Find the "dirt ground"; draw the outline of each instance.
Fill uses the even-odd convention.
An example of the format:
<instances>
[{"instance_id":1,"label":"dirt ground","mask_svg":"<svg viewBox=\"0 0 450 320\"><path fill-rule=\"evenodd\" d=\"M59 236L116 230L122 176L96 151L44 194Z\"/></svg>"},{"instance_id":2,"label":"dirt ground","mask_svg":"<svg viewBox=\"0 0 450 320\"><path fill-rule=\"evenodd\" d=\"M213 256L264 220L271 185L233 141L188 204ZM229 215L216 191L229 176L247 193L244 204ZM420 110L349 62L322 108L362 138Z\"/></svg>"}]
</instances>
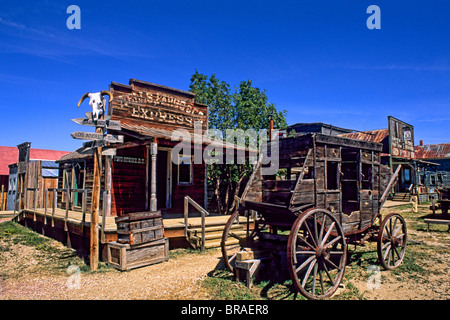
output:
<instances>
[{"instance_id":1,"label":"dirt ground","mask_svg":"<svg viewBox=\"0 0 450 320\"><path fill-rule=\"evenodd\" d=\"M48 254L49 250L41 250L43 245L33 246L12 243L6 239L0 239L0 300L22 299L29 300L52 299L70 300L123 299L200 300L214 298L202 284L202 280L210 276L214 270L221 267L221 253L219 249L209 250L204 253L180 251L172 251L169 261L125 272L121 272L114 269L106 268L94 273L88 271L78 272L77 266L71 267L71 260L64 261L55 269L55 257L61 261L67 253L70 257L70 250L53 240L49 244L55 254ZM360 299L381 300L400 299L441 300L450 299L450 233L446 232L448 226L431 226L432 231L428 232L422 218L427 208L422 208L422 212L412 214L410 208L390 209L403 214L407 221L409 230L408 234L410 241L403 269L392 271L374 271L368 267L376 264L376 247L372 244L353 252L342 283L344 287L333 297L339 299Z\"/></svg>"}]
</instances>

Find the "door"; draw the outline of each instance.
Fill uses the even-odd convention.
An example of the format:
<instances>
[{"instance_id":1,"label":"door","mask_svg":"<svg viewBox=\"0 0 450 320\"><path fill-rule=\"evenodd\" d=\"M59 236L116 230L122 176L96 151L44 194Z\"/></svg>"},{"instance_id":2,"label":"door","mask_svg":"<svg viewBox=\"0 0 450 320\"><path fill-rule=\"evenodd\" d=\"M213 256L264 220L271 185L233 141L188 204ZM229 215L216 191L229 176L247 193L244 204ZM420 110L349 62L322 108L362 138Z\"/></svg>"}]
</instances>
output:
<instances>
[{"instance_id":1,"label":"door","mask_svg":"<svg viewBox=\"0 0 450 320\"><path fill-rule=\"evenodd\" d=\"M158 149L157 157L156 162L156 189L157 207L158 209L167 208L171 208L171 162L169 149Z\"/></svg>"}]
</instances>

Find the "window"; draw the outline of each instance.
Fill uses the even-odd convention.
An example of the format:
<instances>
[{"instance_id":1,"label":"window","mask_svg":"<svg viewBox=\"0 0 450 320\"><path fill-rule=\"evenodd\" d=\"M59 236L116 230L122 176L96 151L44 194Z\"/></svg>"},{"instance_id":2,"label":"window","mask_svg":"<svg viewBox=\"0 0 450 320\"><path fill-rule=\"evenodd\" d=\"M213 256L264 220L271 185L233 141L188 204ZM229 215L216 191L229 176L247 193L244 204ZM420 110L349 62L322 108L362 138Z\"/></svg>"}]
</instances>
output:
<instances>
[{"instance_id":1,"label":"window","mask_svg":"<svg viewBox=\"0 0 450 320\"><path fill-rule=\"evenodd\" d=\"M411 181L410 178L411 180L410 175L410 171L411 173L410 169L404 169L404 180L405 182L409 182Z\"/></svg>"},{"instance_id":2,"label":"window","mask_svg":"<svg viewBox=\"0 0 450 320\"><path fill-rule=\"evenodd\" d=\"M423 174L419 175L420 182L419 180L420 185L424 185L425 183L425 174Z\"/></svg>"},{"instance_id":3,"label":"window","mask_svg":"<svg viewBox=\"0 0 450 320\"><path fill-rule=\"evenodd\" d=\"M193 178L192 158L191 156L187 156L179 155L178 174L178 184L181 185L188 185L192 184Z\"/></svg>"},{"instance_id":4,"label":"window","mask_svg":"<svg viewBox=\"0 0 450 320\"><path fill-rule=\"evenodd\" d=\"M327 164L327 190L335 190L339 189L339 183L338 178L339 180L338 169L338 162L332 162L328 161Z\"/></svg>"},{"instance_id":5,"label":"window","mask_svg":"<svg viewBox=\"0 0 450 320\"><path fill-rule=\"evenodd\" d=\"M430 178L430 183L432 186L436 185L436 177L435 175L431 175Z\"/></svg>"}]
</instances>

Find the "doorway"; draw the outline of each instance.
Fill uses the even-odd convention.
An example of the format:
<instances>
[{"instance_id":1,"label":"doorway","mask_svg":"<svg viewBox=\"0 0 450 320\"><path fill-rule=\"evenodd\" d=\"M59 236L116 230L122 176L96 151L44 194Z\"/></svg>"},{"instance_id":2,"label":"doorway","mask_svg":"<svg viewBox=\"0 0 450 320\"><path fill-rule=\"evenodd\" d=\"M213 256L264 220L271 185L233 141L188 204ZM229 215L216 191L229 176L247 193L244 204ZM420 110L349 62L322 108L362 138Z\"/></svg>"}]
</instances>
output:
<instances>
[{"instance_id":1,"label":"doorway","mask_svg":"<svg viewBox=\"0 0 450 320\"><path fill-rule=\"evenodd\" d=\"M171 154L170 149L162 148L158 148L158 151L156 159L156 189L157 209L167 209L172 207L172 177ZM152 170L149 170L150 175ZM148 181L152 181L149 178Z\"/></svg>"}]
</instances>

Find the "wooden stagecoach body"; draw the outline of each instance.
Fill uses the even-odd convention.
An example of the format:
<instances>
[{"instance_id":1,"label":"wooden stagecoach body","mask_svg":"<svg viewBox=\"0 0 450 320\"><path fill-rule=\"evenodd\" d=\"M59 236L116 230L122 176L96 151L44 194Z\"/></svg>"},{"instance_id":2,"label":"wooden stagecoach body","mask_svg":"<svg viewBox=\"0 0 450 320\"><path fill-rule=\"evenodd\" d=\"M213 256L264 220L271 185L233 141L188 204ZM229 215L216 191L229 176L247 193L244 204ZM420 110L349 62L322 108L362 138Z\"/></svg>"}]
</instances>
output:
<instances>
[{"instance_id":1,"label":"wooden stagecoach body","mask_svg":"<svg viewBox=\"0 0 450 320\"><path fill-rule=\"evenodd\" d=\"M258 163L252 176L242 196L242 206L249 209L258 211L266 220L269 225L283 229L290 228L299 214L309 208L318 207L327 209L337 217L346 235L361 233L370 226L378 215L382 205L380 201L392 176L390 168L380 163L382 144L319 134L309 134L296 138L279 139L279 168L286 171L284 175L265 176L261 174L262 168L271 164L262 165L262 161Z\"/></svg>"},{"instance_id":2,"label":"wooden stagecoach body","mask_svg":"<svg viewBox=\"0 0 450 320\"><path fill-rule=\"evenodd\" d=\"M393 174L390 168L380 163L382 144L314 133L278 140L278 173L274 175L264 175L264 169L275 163L265 163L264 154L260 158L241 197L239 210L230 217L222 238L222 250L225 263L229 269L235 271L235 265L238 254L235 250L236 246L228 245L230 238L239 238L239 251L243 251L276 248L285 248L288 262L288 269L296 289L309 298L319 299L331 296L337 288L342 278L345 267L348 242L358 243L368 235L378 234L378 253L381 264L387 269L395 268L402 262L406 243L406 224L400 215L388 215L382 222L380 210L397 179L399 168ZM239 216L247 216L245 236L232 229L238 224L246 224L239 220ZM250 224L250 212L256 213L256 217ZM278 245L274 246L267 241L275 239ZM325 279L329 281L329 287L325 285ZM269 158L277 159L269 153Z\"/></svg>"}]
</instances>

